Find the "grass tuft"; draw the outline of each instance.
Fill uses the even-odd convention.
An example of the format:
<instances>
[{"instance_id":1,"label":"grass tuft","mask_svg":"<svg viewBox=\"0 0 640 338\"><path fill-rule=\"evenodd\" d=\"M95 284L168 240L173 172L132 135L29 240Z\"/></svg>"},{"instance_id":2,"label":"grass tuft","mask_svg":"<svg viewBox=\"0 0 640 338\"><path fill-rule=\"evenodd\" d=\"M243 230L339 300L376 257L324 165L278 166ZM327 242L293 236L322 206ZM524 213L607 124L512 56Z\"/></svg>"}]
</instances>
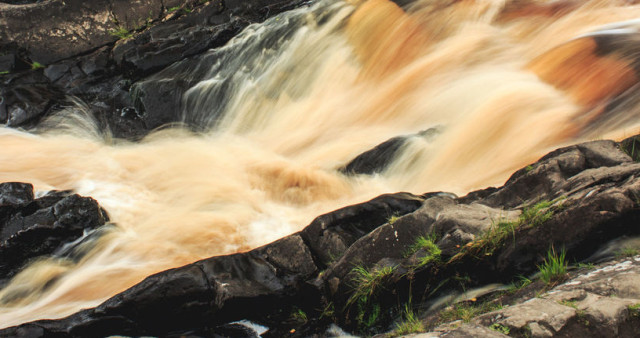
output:
<instances>
[{"instance_id":1,"label":"grass tuft","mask_svg":"<svg viewBox=\"0 0 640 338\"><path fill-rule=\"evenodd\" d=\"M436 242L436 237L433 233L432 235L418 237L413 245L411 245L408 251L404 256L410 256L421 250L423 250L425 254L420 260L416 267L421 267L426 265L432 262L436 262L440 261L442 251L435 242Z\"/></svg>"},{"instance_id":2,"label":"grass tuft","mask_svg":"<svg viewBox=\"0 0 640 338\"><path fill-rule=\"evenodd\" d=\"M556 201L543 200L539 202L532 206L523 208L522 214L521 214L519 219L521 224L526 224L532 227L537 227L541 225L553 217L554 211L550 208Z\"/></svg>"},{"instance_id":3,"label":"grass tuft","mask_svg":"<svg viewBox=\"0 0 640 338\"><path fill-rule=\"evenodd\" d=\"M362 266L357 266L352 271L355 275L353 279L354 292L347 302L347 306L354 303L358 300L364 299L365 301L375 295L384 285L389 277L393 274L395 267L391 267L389 266L378 269L374 269L371 271Z\"/></svg>"},{"instance_id":4,"label":"grass tuft","mask_svg":"<svg viewBox=\"0 0 640 338\"><path fill-rule=\"evenodd\" d=\"M508 293L514 293L524 288L532 283L531 279L528 278L522 275L518 275L516 281L512 282L508 289L507 290Z\"/></svg>"},{"instance_id":5,"label":"grass tuft","mask_svg":"<svg viewBox=\"0 0 640 338\"><path fill-rule=\"evenodd\" d=\"M617 252L616 257L620 258L625 257L632 257L640 254L640 250L630 247L625 247L623 248Z\"/></svg>"},{"instance_id":6,"label":"grass tuft","mask_svg":"<svg viewBox=\"0 0 640 338\"><path fill-rule=\"evenodd\" d=\"M124 27L123 26L119 26L115 29L110 31L110 35L118 37L120 39L128 39L132 37L133 35L133 33L128 30Z\"/></svg>"},{"instance_id":7,"label":"grass tuft","mask_svg":"<svg viewBox=\"0 0 640 338\"><path fill-rule=\"evenodd\" d=\"M397 214L395 213L389 217L387 221L390 225L392 225L401 217Z\"/></svg>"},{"instance_id":8,"label":"grass tuft","mask_svg":"<svg viewBox=\"0 0 640 338\"><path fill-rule=\"evenodd\" d=\"M465 302L461 303L455 304L448 308L440 312L440 322L444 323L453 321L457 320L461 320L464 322L468 322L475 317L482 314L493 311L502 309L503 308L502 304L498 303L494 303L486 302L478 304L474 303Z\"/></svg>"},{"instance_id":9,"label":"grass tuft","mask_svg":"<svg viewBox=\"0 0 640 338\"><path fill-rule=\"evenodd\" d=\"M46 67L40 63L36 61L34 61L31 65L31 69L33 70L37 70Z\"/></svg>"},{"instance_id":10,"label":"grass tuft","mask_svg":"<svg viewBox=\"0 0 640 338\"><path fill-rule=\"evenodd\" d=\"M424 325L410 307L409 304L405 304L403 315L403 321L397 324L395 329L392 334L392 336L401 336L413 333L423 332L425 329Z\"/></svg>"},{"instance_id":11,"label":"grass tuft","mask_svg":"<svg viewBox=\"0 0 640 338\"><path fill-rule=\"evenodd\" d=\"M547 257L542 265L537 265L541 275L540 278L548 285L552 284L556 284L566 279L567 275L567 270L566 253L563 248L558 255L553 247L547 252Z\"/></svg>"}]
</instances>

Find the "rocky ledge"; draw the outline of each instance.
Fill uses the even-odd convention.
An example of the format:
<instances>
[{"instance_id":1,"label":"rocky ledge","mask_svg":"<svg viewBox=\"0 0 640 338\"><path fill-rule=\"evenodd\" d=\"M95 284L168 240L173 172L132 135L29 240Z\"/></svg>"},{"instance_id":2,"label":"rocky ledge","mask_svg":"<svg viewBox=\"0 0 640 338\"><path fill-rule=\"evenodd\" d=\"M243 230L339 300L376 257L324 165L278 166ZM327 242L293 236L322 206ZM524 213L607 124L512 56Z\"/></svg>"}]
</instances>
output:
<instances>
[{"instance_id":1,"label":"rocky ledge","mask_svg":"<svg viewBox=\"0 0 640 338\"><path fill-rule=\"evenodd\" d=\"M438 335L460 335L565 336L580 332L602 336L636 336L640 331L640 290L636 279L640 258L620 259L621 255L636 255L638 247L628 239L640 235L640 164L627 154L635 149L636 138L622 142L596 141L559 149L513 174L503 187L476 191L462 197L442 192L415 195L404 193L386 195L320 216L302 231L246 253L214 257L148 277L143 282L95 307L59 320L36 321L0 331L3 336L187 335L206 336L250 336L256 333L234 322L247 319L270 327L265 336L326 336L332 322L351 332L368 335L385 332L390 336L429 330Z\"/></svg>"},{"instance_id":2,"label":"rocky ledge","mask_svg":"<svg viewBox=\"0 0 640 338\"><path fill-rule=\"evenodd\" d=\"M0 3L0 122L12 127L35 128L43 118L73 104L69 97L76 97L86 104L101 127L119 137L135 139L164 124L180 121L181 117L176 107L180 102L179 95L162 96L172 92L181 92L180 83L148 89L160 94L149 102L135 103L129 92L132 85L176 62L223 45L250 24L262 21L281 12L304 5L304 0L253 0L249 1L227 0L140 0L134 1L114 0L86 1L74 0L60 1L49 0L30 3L14 4ZM166 108L156 102L161 96Z\"/></svg>"}]
</instances>

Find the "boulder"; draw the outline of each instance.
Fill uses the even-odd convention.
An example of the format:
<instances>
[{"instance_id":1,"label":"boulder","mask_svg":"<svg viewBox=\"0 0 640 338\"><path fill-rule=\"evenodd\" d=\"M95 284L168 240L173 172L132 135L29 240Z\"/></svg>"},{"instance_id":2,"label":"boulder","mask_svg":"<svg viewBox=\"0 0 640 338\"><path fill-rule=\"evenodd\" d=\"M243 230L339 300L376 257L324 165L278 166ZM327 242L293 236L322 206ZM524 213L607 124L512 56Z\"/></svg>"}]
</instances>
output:
<instances>
[{"instance_id":1,"label":"boulder","mask_svg":"<svg viewBox=\"0 0 640 338\"><path fill-rule=\"evenodd\" d=\"M352 160L347 164L339 169L339 171L348 174L371 174L383 172L393 161L399 153L403 146L413 138L418 137L422 138L428 141L434 138L440 132L439 128L434 127L411 135L394 137L359 155Z\"/></svg>"},{"instance_id":2,"label":"boulder","mask_svg":"<svg viewBox=\"0 0 640 338\"><path fill-rule=\"evenodd\" d=\"M92 198L84 197L66 192L53 192L34 200L32 185L23 183L1 183L0 188L0 275L3 283L16 274L28 261L44 255L50 255L59 250L66 244L83 237L85 233L102 225L108 220L107 215Z\"/></svg>"}]
</instances>

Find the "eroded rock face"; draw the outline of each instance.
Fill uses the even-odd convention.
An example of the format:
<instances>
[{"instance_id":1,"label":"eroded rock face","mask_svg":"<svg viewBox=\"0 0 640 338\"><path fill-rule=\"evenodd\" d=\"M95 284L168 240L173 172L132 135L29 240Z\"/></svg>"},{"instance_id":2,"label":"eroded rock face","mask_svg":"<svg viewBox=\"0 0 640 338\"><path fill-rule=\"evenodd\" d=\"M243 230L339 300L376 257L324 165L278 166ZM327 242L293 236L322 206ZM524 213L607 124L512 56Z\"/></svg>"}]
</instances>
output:
<instances>
[{"instance_id":1,"label":"eroded rock face","mask_svg":"<svg viewBox=\"0 0 640 338\"><path fill-rule=\"evenodd\" d=\"M34 199L33 188L32 184L18 183L1 183L0 191L0 283L4 283L15 274L30 260L45 255L51 255L65 244L70 243L80 238L88 231L103 225L108 219L106 214L92 198L84 197L66 192L51 192L40 198Z\"/></svg>"}]
</instances>

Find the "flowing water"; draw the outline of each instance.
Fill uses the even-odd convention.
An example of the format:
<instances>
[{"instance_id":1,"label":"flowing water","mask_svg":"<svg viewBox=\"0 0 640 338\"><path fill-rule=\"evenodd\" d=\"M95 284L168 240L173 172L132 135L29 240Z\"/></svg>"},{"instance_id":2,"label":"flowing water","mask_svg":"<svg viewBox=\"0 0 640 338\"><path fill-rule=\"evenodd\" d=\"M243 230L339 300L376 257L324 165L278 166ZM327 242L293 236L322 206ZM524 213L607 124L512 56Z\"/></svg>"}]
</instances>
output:
<instances>
[{"instance_id":1,"label":"flowing water","mask_svg":"<svg viewBox=\"0 0 640 338\"><path fill-rule=\"evenodd\" d=\"M557 147L588 139L621 138L638 133L636 61L637 21L640 9L633 1L417 0L404 10L388 0L326 1L274 17L262 24L251 26L224 47L204 54L195 62L179 62L146 81L191 80L180 105L185 124L201 126L197 134L178 127L155 132L137 144L114 139L98 131L80 103L55 117L58 127L36 135L6 128L0 130L0 181L31 182L40 193L53 189L71 189L100 201L116 226L108 228L98 240L85 248L86 254L78 263L51 258L31 264L0 292L0 327L43 318L58 318L99 303L156 272L215 255L248 250L304 228L317 215L388 192L407 191L418 193L441 190L463 194L473 189L501 185L511 173ZM413 134L436 126L441 131L434 140L413 136L385 172L368 176L345 176L337 170L357 155L394 136Z\"/></svg>"}]
</instances>

